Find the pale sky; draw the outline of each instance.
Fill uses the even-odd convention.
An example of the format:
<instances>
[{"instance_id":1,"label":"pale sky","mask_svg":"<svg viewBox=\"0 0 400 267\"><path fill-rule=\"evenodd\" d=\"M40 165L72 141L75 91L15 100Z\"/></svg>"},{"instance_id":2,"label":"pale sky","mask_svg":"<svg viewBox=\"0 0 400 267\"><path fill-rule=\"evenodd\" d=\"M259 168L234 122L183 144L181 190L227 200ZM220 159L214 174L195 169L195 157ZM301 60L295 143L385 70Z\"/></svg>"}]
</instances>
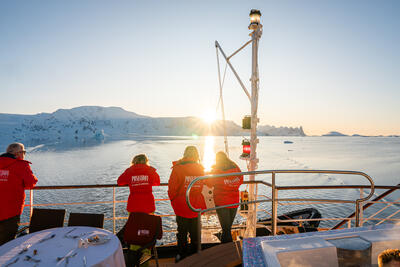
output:
<instances>
[{"instance_id":1,"label":"pale sky","mask_svg":"<svg viewBox=\"0 0 400 267\"><path fill-rule=\"evenodd\" d=\"M263 35L260 41L259 56L260 85L259 116L262 125L303 127L307 135L320 135L334 130L347 134L383 135L400 134L400 0L346 0L324 1L319 0L263 1L224 0L204 1L147 0L139 1L79 0L63 1L1 0L0 5L0 113L33 114L86 105L117 106L139 114L157 117L198 116L209 110L216 110L219 94L216 55L214 43L217 39L227 54L231 54L248 40L249 11L253 8L260 9L262 15ZM232 73L228 71L224 88L225 113L228 119L240 123L242 117L250 113L250 103ZM250 45L231 61L250 91L251 50Z\"/></svg>"}]
</instances>

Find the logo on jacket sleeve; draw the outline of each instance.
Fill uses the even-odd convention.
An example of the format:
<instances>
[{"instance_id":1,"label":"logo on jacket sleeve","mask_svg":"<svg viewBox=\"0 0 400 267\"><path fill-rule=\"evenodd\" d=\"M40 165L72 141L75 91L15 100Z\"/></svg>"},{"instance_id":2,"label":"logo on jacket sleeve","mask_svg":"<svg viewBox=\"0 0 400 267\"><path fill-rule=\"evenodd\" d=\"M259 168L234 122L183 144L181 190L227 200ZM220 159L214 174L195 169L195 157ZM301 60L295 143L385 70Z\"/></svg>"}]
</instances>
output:
<instances>
[{"instance_id":1,"label":"logo on jacket sleeve","mask_svg":"<svg viewBox=\"0 0 400 267\"><path fill-rule=\"evenodd\" d=\"M230 178L232 179L224 179L224 184L230 186L234 186L239 184L240 182L240 178L238 177L233 178L235 179Z\"/></svg>"},{"instance_id":2,"label":"logo on jacket sleeve","mask_svg":"<svg viewBox=\"0 0 400 267\"><path fill-rule=\"evenodd\" d=\"M0 182L4 182L8 181L9 174L9 170L0 170Z\"/></svg>"}]
</instances>

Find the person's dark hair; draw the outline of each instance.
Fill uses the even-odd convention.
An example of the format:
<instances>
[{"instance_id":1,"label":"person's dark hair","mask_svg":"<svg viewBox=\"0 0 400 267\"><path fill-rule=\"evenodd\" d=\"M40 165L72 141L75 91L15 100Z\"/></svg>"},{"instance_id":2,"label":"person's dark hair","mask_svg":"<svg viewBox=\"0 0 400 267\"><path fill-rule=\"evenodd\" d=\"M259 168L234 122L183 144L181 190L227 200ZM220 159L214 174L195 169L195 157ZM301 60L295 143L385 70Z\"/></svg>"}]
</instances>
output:
<instances>
[{"instance_id":1,"label":"person's dark hair","mask_svg":"<svg viewBox=\"0 0 400 267\"><path fill-rule=\"evenodd\" d=\"M133 164L131 165L142 164L147 164L148 166L148 159L146 155L144 154L141 154L137 155L133 158L131 163Z\"/></svg>"},{"instance_id":2,"label":"person's dark hair","mask_svg":"<svg viewBox=\"0 0 400 267\"><path fill-rule=\"evenodd\" d=\"M391 262L392 261L399 261L400 263L400 250L398 249L388 249L381 252L378 257L378 261L379 267L384 267L385 265L386 264Z\"/></svg>"},{"instance_id":3,"label":"person's dark hair","mask_svg":"<svg viewBox=\"0 0 400 267\"><path fill-rule=\"evenodd\" d=\"M216 153L216 164L212 167L215 169L226 170L231 169L237 167L237 164L228 158L228 157L225 152L221 151L220 151Z\"/></svg>"}]
</instances>

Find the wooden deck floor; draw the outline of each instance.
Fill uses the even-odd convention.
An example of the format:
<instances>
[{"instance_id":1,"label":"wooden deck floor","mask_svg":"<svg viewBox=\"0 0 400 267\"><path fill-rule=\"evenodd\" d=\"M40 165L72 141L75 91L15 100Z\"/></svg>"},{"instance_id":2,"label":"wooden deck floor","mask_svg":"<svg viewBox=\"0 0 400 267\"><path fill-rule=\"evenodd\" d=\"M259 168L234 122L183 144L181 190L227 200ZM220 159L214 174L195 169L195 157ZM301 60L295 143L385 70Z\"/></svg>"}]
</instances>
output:
<instances>
[{"instance_id":1,"label":"wooden deck floor","mask_svg":"<svg viewBox=\"0 0 400 267\"><path fill-rule=\"evenodd\" d=\"M199 253L193 255L184 259L174 266L181 267L189 266L198 267L202 266L213 267L228 267L241 266L242 260L242 246L240 241L235 241L237 242L233 242L217 245L213 247L203 250Z\"/></svg>"},{"instance_id":2,"label":"wooden deck floor","mask_svg":"<svg viewBox=\"0 0 400 267\"><path fill-rule=\"evenodd\" d=\"M188 257L177 263L175 263L175 257L165 258L160 258L158 261L160 267L168 267L173 266L182 267L191 266L198 267L202 266L213 267L228 267L241 266L242 260L242 256L241 241L236 241L238 242L233 242L224 244L220 244L203 250L201 252ZM156 262L154 258L149 262L149 267L157 267Z\"/></svg>"}]
</instances>

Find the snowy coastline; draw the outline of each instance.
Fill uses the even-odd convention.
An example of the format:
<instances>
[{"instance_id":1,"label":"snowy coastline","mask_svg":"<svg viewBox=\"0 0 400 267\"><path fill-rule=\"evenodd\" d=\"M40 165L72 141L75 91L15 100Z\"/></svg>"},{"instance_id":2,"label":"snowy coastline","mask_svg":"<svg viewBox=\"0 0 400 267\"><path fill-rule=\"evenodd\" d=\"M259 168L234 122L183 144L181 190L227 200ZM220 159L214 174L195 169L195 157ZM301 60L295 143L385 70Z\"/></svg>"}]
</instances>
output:
<instances>
[{"instance_id":1,"label":"snowy coastline","mask_svg":"<svg viewBox=\"0 0 400 267\"><path fill-rule=\"evenodd\" d=\"M211 132L214 136L223 135L223 130L220 121L214 122L210 127L200 119L195 117L151 117L139 115L133 112L130 112L118 107L83 106L71 109L60 109L52 113L43 113L32 115L0 114L0 133L3 140L39 143L49 143L63 141L72 141L85 142L93 140L115 140L128 139L134 136L176 136L207 135ZM265 125L265 126L260 125L258 133L261 136L305 136L302 127L277 127ZM226 121L227 134L231 136L245 136L249 134L238 125L231 121Z\"/></svg>"}]
</instances>

